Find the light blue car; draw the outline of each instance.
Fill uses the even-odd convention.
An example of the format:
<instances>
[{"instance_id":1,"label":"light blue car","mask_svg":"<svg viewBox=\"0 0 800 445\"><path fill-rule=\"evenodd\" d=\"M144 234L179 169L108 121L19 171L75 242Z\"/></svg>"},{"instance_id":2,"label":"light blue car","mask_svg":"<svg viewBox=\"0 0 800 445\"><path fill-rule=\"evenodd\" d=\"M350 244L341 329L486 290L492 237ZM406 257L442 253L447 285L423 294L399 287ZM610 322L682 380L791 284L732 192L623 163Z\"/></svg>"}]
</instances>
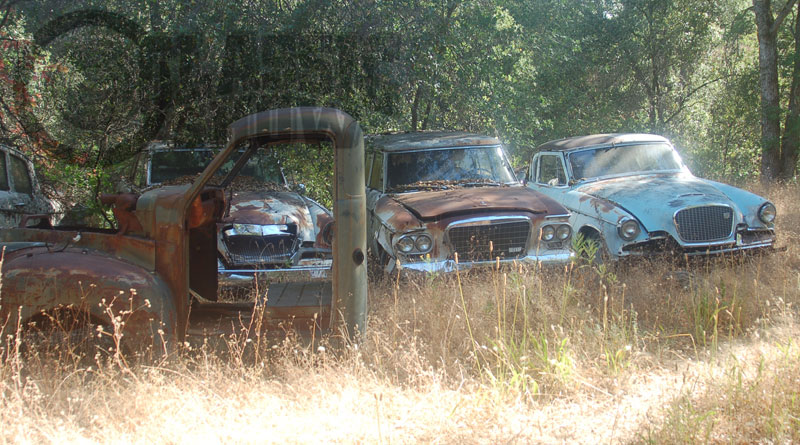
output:
<instances>
[{"instance_id":1,"label":"light blue car","mask_svg":"<svg viewBox=\"0 0 800 445\"><path fill-rule=\"evenodd\" d=\"M775 242L774 222L776 215L776 207L765 198L729 185L695 177L684 164L669 140L657 135L645 134L599 134L551 141L539 146L528 170L527 186L555 199L571 211L570 223L576 232L597 243L600 254L596 258L613 260L625 257L669 253L692 256L772 249Z\"/></svg>"}]
</instances>

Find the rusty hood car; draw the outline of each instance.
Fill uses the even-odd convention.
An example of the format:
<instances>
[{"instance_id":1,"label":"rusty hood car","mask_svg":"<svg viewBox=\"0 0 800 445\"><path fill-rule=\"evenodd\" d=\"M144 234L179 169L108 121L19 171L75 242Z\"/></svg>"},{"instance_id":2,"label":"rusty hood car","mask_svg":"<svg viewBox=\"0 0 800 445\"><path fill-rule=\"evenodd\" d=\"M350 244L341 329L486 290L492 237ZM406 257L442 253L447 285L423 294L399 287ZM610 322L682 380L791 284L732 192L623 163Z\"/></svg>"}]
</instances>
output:
<instances>
[{"instance_id":1,"label":"rusty hood car","mask_svg":"<svg viewBox=\"0 0 800 445\"><path fill-rule=\"evenodd\" d=\"M777 208L767 199L732 186L695 177L684 164L671 143L663 137L649 134L599 134L551 141L538 147L538 153L533 156L528 175L528 186L559 201L571 211L571 224L579 233L599 246L600 258L618 259L622 257L671 252L690 256L771 249L775 241L774 223Z\"/></svg>"},{"instance_id":2,"label":"rusty hood car","mask_svg":"<svg viewBox=\"0 0 800 445\"><path fill-rule=\"evenodd\" d=\"M526 188L517 181L500 141L496 138L461 132L417 132L371 136L367 138L367 187L368 243L377 264L386 272L393 271L398 261L406 269L431 272L453 271L457 263L466 266L515 261L551 263L562 263L570 260L569 244L572 232L566 209L549 197Z\"/></svg>"},{"instance_id":3,"label":"rusty hood car","mask_svg":"<svg viewBox=\"0 0 800 445\"><path fill-rule=\"evenodd\" d=\"M333 219L331 212L319 203L302 194L304 186L290 187L274 154L266 150L251 157L240 169L237 176L225 189L229 205L223 218L218 224L219 275L223 285L252 284L253 273L270 274L279 272L283 275L310 275L315 278L326 277L331 267L331 226ZM175 148L165 144L150 144L146 183L151 186L192 182L213 158L219 149L206 147L192 148ZM220 169L218 175L228 174L237 163L235 157Z\"/></svg>"}]
</instances>

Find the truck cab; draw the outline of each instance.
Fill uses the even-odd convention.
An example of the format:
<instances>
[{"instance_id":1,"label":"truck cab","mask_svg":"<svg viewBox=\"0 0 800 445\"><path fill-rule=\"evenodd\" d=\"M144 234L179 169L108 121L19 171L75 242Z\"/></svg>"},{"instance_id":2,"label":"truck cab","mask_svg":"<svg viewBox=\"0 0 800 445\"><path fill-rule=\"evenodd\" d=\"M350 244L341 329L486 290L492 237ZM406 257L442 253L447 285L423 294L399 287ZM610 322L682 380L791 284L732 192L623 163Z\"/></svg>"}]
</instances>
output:
<instances>
[{"instance_id":1,"label":"truck cab","mask_svg":"<svg viewBox=\"0 0 800 445\"><path fill-rule=\"evenodd\" d=\"M267 111L244 117L230 125L228 143L191 184L169 185L138 194L126 193L104 196L102 201L113 208L117 229L66 228L62 229L18 228L0 232L0 244L4 246L2 319L16 319L26 326L50 319L68 308L86 315L79 318L108 329L120 330L127 345L166 351L182 343L188 334L213 333L206 326L231 326L227 319L247 322L260 305L265 329L287 323L319 330L340 330L354 336L366 329L366 250L363 139L359 124L347 114L336 109L303 107ZM263 299L245 303L218 303L218 224L223 220L228 204L224 190L257 151L289 143L331 141L335 152L334 207L335 227L332 238L332 295L327 299L303 300L302 295L285 289L280 296L266 294ZM233 158L234 166L219 180L218 172Z\"/></svg>"}]
</instances>

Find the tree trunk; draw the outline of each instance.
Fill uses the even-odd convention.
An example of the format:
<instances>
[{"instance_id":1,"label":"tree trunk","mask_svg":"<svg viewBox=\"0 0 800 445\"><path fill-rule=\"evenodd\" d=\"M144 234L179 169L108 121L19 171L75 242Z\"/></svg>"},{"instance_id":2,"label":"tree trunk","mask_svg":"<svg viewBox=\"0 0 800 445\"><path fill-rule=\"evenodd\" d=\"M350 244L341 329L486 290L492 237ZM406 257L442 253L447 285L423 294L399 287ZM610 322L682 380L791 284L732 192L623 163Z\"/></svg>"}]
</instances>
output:
<instances>
[{"instance_id":1,"label":"tree trunk","mask_svg":"<svg viewBox=\"0 0 800 445\"><path fill-rule=\"evenodd\" d=\"M770 0L753 0L753 4L756 21L759 46L759 77L761 101L761 142L762 148L761 177L762 181L769 181L775 179L779 171L780 153L780 111L777 60L777 32L773 32L775 22L772 13Z\"/></svg>"},{"instance_id":2,"label":"tree trunk","mask_svg":"<svg viewBox=\"0 0 800 445\"><path fill-rule=\"evenodd\" d=\"M798 150L800 143L800 102L800 53L800 17L795 15L794 22L795 30L794 34L795 42L792 78L790 92L787 114L784 126L784 132L781 143L780 179L787 180L792 179L797 172Z\"/></svg>"},{"instance_id":3,"label":"tree trunk","mask_svg":"<svg viewBox=\"0 0 800 445\"><path fill-rule=\"evenodd\" d=\"M419 106L421 91L421 85L418 85L414 95L411 112L411 131L417 131L419 119Z\"/></svg>"}]
</instances>

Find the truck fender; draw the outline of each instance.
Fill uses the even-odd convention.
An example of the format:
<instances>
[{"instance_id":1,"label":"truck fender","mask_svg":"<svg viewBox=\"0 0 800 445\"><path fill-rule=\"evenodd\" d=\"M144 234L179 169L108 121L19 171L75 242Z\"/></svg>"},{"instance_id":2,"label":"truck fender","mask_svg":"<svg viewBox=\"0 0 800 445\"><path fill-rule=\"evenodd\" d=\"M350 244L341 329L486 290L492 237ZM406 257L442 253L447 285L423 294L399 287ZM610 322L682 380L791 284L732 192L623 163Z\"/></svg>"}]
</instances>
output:
<instances>
[{"instance_id":1,"label":"truck fender","mask_svg":"<svg viewBox=\"0 0 800 445\"><path fill-rule=\"evenodd\" d=\"M110 329L122 334L121 344L130 349L140 350L152 347L154 351L170 351L176 346L175 330L177 323L175 301L164 281L152 272L142 267L96 251L76 248L57 250L45 247L34 246L5 252L2 267L2 287L0 291L0 322L6 325L5 329L15 329L19 319L24 327L27 321L43 313L49 313L65 307L77 308L87 311L92 319L104 325L104 329Z\"/></svg>"}]
</instances>

